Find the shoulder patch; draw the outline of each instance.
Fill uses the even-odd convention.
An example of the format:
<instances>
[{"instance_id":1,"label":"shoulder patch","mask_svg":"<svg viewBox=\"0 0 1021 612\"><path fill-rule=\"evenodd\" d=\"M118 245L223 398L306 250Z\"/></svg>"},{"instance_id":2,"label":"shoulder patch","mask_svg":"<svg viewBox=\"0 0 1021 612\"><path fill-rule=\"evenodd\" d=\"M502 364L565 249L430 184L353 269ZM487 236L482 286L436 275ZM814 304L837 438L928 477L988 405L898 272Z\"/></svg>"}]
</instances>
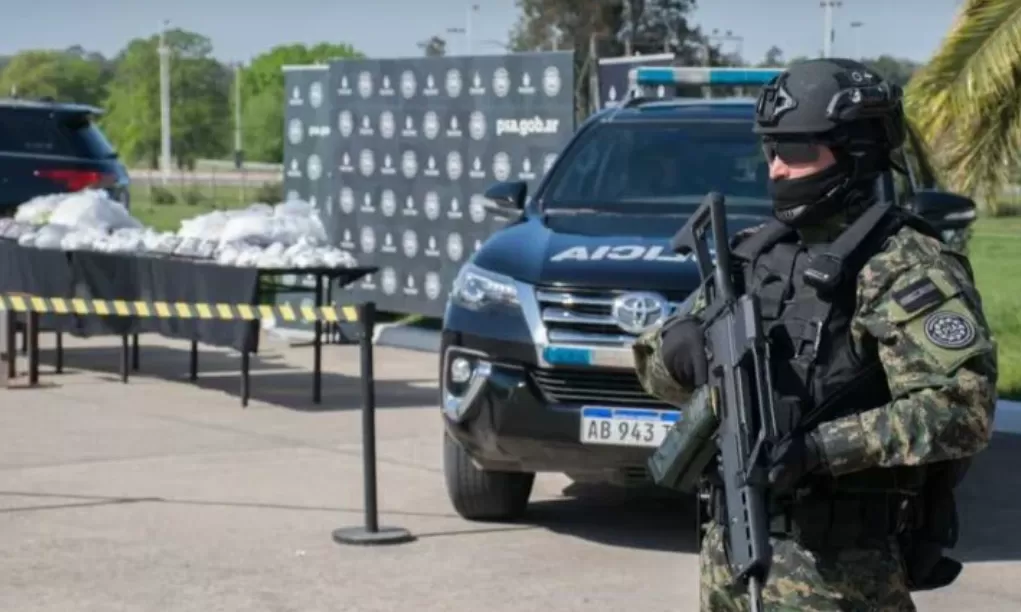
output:
<instances>
[{"instance_id":1,"label":"shoulder patch","mask_svg":"<svg viewBox=\"0 0 1021 612\"><path fill-rule=\"evenodd\" d=\"M928 275L898 290L893 292L892 297L897 304L909 315L913 314L931 305L941 303L949 297L940 288Z\"/></svg>"},{"instance_id":2,"label":"shoulder patch","mask_svg":"<svg viewBox=\"0 0 1021 612\"><path fill-rule=\"evenodd\" d=\"M939 310L928 315L924 320L923 328L926 338L936 346L946 349L960 349L970 347L976 340L976 327L968 318L958 313L944 310Z\"/></svg>"}]
</instances>

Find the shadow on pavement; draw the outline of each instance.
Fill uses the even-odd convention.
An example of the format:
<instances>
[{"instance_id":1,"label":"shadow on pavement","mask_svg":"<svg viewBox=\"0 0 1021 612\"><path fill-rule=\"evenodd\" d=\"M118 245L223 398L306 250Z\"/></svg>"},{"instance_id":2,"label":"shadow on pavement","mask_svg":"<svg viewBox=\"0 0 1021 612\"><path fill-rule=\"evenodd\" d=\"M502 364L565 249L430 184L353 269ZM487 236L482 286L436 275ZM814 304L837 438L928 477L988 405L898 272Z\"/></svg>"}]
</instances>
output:
<instances>
[{"instance_id":1,"label":"shadow on pavement","mask_svg":"<svg viewBox=\"0 0 1021 612\"><path fill-rule=\"evenodd\" d=\"M1021 532L1018 528L1021 523L1021 489L1017 473L1021 465L1021 435L996 432L989 447L974 460L970 470L957 492L961 531L960 543L949 555L963 562L1003 561L1021 559Z\"/></svg>"},{"instance_id":2,"label":"shadow on pavement","mask_svg":"<svg viewBox=\"0 0 1021 612\"><path fill-rule=\"evenodd\" d=\"M250 359L250 399L294 410L315 412L362 409L361 378L323 371L321 376L322 402L316 405L312 400L313 375L311 369L297 368L284 362L281 355L268 351L262 355L252 355ZM153 378L184 384L191 384L203 389L220 392L241 399L241 356L200 347L197 381L189 381L190 350L164 346L146 346L143 337L140 349L140 370L129 372L129 384L140 379ZM436 407L440 396L434 379L399 381L376 379L375 388L376 408ZM100 373L105 381L120 383L121 349L117 346L76 347L64 349L64 370L80 370ZM41 369L40 382L54 378L55 350L43 348L40 352ZM381 361L377 355L375 369L380 372Z\"/></svg>"},{"instance_id":3,"label":"shadow on pavement","mask_svg":"<svg viewBox=\"0 0 1021 612\"><path fill-rule=\"evenodd\" d=\"M607 545L650 550L692 553L696 551L696 522L693 498L682 497L653 490L626 490L613 487L575 483L564 489L565 499L533 502L526 517L518 523L536 526L553 532Z\"/></svg>"}]
</instances>

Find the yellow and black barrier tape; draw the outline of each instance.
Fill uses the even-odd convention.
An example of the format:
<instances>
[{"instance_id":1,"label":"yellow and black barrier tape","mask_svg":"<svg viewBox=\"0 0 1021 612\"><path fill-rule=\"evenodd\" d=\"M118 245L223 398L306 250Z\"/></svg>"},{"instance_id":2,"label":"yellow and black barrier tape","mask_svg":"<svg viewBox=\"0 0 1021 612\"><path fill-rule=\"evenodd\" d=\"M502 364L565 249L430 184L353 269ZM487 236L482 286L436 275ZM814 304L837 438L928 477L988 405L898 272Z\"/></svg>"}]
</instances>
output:
<instances>
[{"instance_id":1,"label":"yellow and black barrier tape","mask_svg":"<svg viewBox=\"0 0 1021 612\"><path fill-rule=\"evenodd\" d=\"M286 304L260 305L246 304L164 302L156 301L102 300L96 299L43 297L27 295L0 295L0 310L54 314L68 314L170 319L171 318L210 320L256 320L273 319L289 322L358 322L358 309L354 306L293 306Z\"/></svg>"}]
</instances>

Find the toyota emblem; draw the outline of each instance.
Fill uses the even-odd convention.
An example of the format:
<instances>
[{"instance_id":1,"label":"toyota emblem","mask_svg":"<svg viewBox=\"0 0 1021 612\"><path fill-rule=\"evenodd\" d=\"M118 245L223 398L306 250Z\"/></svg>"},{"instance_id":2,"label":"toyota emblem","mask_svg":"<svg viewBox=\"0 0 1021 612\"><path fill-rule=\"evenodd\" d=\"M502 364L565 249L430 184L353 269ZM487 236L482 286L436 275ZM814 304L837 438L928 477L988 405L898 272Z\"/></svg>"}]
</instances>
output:
<instances>
[{"instance_id":1,"label":"toyota emblem","mask_svg":"<svg viewBox=\"0 0 1021 612\"><path fill-rule=\"evenodd\" d=\"M660 295L653 293L626 293L614 299L612 307L612 317L621 329L632 334L639 334L661 321L667 316L668 302Z\"/></svg>"}]
</instances>

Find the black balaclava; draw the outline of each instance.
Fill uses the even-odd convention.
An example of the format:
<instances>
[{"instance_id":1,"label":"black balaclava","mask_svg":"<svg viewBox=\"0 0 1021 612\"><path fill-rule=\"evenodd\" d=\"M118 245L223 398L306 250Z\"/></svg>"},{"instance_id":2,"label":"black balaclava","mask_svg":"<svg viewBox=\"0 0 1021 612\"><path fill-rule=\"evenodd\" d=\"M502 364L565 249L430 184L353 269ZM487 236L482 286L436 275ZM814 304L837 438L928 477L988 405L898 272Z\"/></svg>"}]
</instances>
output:
<instances>
[{"instance_id":1,"label":"black balaclava","mask_svg":"<svg viewBox=\"0 0 1021 612\"><path fill-rule=\"evenodd\" d=\"M831 146L836 163L820 171L802 178L769 180L768 189L773 201L774 217L788 226L800 229L828 222L850 204L873 194L872 184L876 176L873 155L852 156L840 148Z\"/></svg>"}]
</instances>

